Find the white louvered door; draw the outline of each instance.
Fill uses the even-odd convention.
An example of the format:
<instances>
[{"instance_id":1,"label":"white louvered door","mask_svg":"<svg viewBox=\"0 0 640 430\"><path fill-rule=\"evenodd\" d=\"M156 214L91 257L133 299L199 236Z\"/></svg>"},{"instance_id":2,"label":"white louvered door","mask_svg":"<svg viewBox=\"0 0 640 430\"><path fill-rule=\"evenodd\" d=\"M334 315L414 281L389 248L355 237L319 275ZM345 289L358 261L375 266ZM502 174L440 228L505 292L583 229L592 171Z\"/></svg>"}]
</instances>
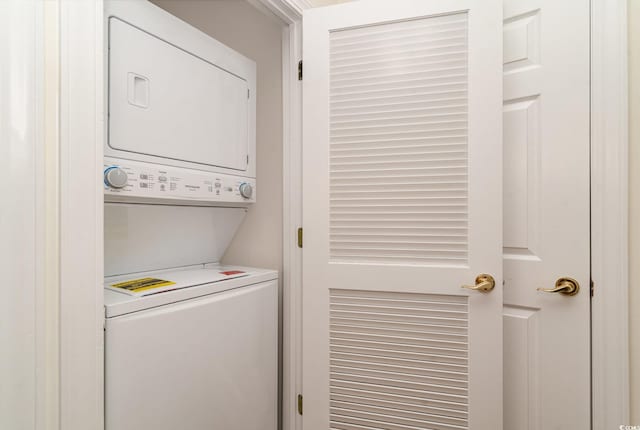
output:
<instances>
[{"instance_id":1,"label":"white louvered door","mask_svg":"<svg viewBox=\"0 0 640 430\"><path fill-rule=\"evenodd\" d=\"M502 2L462 0L372 0L304 11L303 143L303 385L305 430L438 429L501 430L502 422ZM460 286L473 284L477 274L491 274L497 285L491 292L471 291Z\"/></svg>"}]
</instances>

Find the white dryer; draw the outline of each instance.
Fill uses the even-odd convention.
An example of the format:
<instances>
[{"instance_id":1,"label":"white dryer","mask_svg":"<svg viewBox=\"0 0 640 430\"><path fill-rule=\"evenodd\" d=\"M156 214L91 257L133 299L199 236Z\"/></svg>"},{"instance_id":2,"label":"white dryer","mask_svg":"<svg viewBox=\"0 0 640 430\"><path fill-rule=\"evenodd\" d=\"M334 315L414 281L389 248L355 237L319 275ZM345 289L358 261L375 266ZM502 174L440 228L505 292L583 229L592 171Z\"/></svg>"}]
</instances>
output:
<instances>
[{"instance_id":1,"label":"white dryer","mask_svg":"<svg viewBox=\"0 0 640 430\"><path fill-rule=\"evenodd\" d=\"M104 287L135 285L127 281L135 280L141 285L155 278L157 287L138 287L139 292L105 288L105 430L275 430L277 426L277 300L277 272L273 271L211 264L177 270L152 272L107 278Z\"/></svg>"}]
</instances>

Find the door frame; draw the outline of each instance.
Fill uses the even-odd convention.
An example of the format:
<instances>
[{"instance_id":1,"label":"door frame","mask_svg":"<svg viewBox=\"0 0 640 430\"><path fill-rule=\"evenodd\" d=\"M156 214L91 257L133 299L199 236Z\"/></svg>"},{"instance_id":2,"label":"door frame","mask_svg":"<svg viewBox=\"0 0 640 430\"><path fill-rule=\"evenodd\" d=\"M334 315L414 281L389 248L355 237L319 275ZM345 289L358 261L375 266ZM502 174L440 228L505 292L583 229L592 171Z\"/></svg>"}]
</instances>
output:
<instances>
[{"instance_id":1,"label":"door frame","mask_svg":"<svg viewBox=\"0 0 640 430\"><path fill-rule=\"evenodd\" d=\"M99 175L102 163L104 75L102 55L103 0L79 4L72 0L57 0L60 14L60 183L60 333L56 341L60 346L60 419L50 423L54 429L63 425L66 430L103 429L102 338L103 334L102 263L102 192ZM595 289L592 305L592 405L594 430L612 428L629 423L628 276L628 216L627 19L626 0L591 0L591 185L592 273ZM297 396L301 392L301 251L297 243L297 230L302 220L301 195L301 87L296 77L298 62L301 58L302 12L311 5L305 0L247 0L268 10L285 23L283 30L283 187L284 191L283 212L283 430L301 429L301 417L297 412ZM79 229L83 229L82 240L73 239Z\"/></svg>"},{"instance_id":2,"label":"door frame","mask_svg":"<svg viewBox=\"0 0 640 430\"><path fill-rule=\"evenodd\" d=\"M629 377L628 234L628 66L627 0L591 0L591 243L593 295L591 303L592 365L592 430L615 428L630 423L629 398Z\"/></svg>"}]
</instances>

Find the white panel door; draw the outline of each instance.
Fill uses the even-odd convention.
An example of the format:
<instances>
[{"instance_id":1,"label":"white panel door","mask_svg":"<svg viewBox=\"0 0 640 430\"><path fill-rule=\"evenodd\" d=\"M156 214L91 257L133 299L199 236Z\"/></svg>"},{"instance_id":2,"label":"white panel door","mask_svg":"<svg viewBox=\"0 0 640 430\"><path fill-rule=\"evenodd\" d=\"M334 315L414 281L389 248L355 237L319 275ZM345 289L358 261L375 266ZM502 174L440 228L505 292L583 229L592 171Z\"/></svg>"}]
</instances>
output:
<instances>
[{"instance_id":1,"label":"white panel door","mask_svg":"<svg viewBox=\"0 0 640 430\"><path fill-rule=\"evenodd\" d=\"M502 9L501 1L441 0L398 0L393 2L373 0L304 11L303 192L304 231L303 278L303 358L304 430L345 429L459 429L498 430L502 428ZM477 274L492 274L497 286L488 293L460 287L473 284Z\"/></svg>"},{"instance_id":2,"label":"white panel door","mask_svg":"<svg viewBox=\"0 0 640 430\"><path fill-rule=\"evenodd\" d=\"M562 1L546 0L504 0L504 15L504 308L504 430L590 429L590 290L589 163L589 0ZM557 280L564 277L574 278L581 287L577 295L540 292L538 288L553 288Z\"/></svg>"}]
</instances>

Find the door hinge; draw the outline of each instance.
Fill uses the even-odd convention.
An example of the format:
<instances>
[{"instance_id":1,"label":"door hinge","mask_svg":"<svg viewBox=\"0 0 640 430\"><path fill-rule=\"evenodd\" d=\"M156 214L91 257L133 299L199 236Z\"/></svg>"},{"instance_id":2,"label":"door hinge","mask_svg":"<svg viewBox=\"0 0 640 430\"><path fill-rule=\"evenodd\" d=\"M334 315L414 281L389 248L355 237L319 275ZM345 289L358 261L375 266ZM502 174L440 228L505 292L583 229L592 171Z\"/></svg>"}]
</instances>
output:
<instances>
[{"instance_id":1,"label":"door hinge","mask_svg":"<svg viewBox=\"0 0 640 430\"><path fill-rule=\"evenodd\" d=\"M250 89L248 89L247 92L247 98L250 99Z\"/></svg>"},{"instance_id":2,"label":"door hinge","mask_svg":"<svg viewBox=\"0 0 640 430\"><path fill-rule=\"evenodd\" d=\"M303 246L303 228L299 227L297 231L297 244L299 248L302 248Z\"/></svg>"},{"instance_id":3,"label":"door hinge","mask_svg":"<svg viewBox=\"0 0 640 430\"><path fill-rule=\"evenodd\" d=\"M590 293L591 297L594 297L594 284L593 280L590 280Z\"/></svg>"},{"instance_id":4,"label":"door hinge","mask_svg":"<svg viewBox=\"0 0 640 430\"><path fill-rule=\"evenodd\" d=\"M297 399L297 408L299 415L303 415L303 396L300 394L298 394Z\"/></svg>"},{"instance_id":5,"label":"door hinge","mask_svg":"<svg viewBox=\"0 0 640 430\"><path fill-rule=\"evenodd\" d=\"M298 63L298 79L300 82L303 78L303 62L301 59Z\"/></svg>"}]
</instances>

